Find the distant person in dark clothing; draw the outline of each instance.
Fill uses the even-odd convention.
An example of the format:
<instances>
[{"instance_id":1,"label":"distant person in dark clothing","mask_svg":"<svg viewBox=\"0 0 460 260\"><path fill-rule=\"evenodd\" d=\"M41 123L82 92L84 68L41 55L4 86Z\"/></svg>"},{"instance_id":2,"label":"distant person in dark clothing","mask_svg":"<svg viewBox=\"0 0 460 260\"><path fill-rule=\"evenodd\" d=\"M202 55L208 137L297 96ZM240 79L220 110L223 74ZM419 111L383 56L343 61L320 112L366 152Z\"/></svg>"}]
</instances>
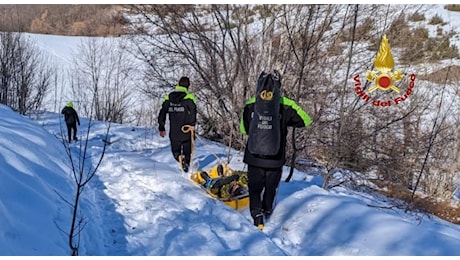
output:
<instances>
[{"instance_id":1,"label":"distant person in dark clothing","mask_svg":"<svg viewBox=\"0 0 460 260\"><path fill-rule=\"evenodd\" d=\"M80 122L79 117L76 111L73 107L73 103L69 102L62 110L61 112L64 116L67 128L68 134L68 138L69 144L72 140L71 137L73 136L73 139L73 140L77 141L78 140L77 135L77 122L80 126ZM73 131L73 135L72 134L72 129Z\"/></svg>"},{"instance_id":2,"label":"distant person in dark clothing","mask_svg":"<svg viewBox=\"0 0 460 260\"><path fill-rule=\"evenodd\" d=\"M161 137L165 137L166 135L165 129L166 115L169 114L170 130L169 136L171 144L171 150L174 157L181 165L183 171L188 172L191 160L192 144L192 136L196 122L196 99L194 95L188 91L190 84L189 77L181 77L174 91L165 96L158 118L159 128L159 133Z\"/></svg>"},{"instance_id":3,"label":"distant person in dark clothing","mask_svg":"<svg viewBox=\"0 0 460 260\"><path fill-rule=\"evenodd\" d=\"M310 116L299 106L292 100L279 94L280 93L281 77L278 71L274 70L267 73L263 71L258 78L256 96L247 101L242 112L240 122L240 129L241 133L248 136L248 140L246 146L243 160L248 166L248 181L250 209L250 213L254 221L254 225L260 229L264 229L264 216L269 217L273 211L274 203L277 191L282 175L282 167L285 163L285 152L286 138L288 131L288 126L295 127L305 127L311 124Z\"/></svg>"}]
</instances>

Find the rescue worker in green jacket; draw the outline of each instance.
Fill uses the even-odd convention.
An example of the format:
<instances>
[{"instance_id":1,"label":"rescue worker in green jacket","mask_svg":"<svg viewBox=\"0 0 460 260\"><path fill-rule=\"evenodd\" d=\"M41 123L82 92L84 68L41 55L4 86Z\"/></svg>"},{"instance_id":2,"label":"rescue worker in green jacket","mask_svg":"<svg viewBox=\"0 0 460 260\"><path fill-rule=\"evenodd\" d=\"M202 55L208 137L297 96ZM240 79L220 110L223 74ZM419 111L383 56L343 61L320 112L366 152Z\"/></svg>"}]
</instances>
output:
<instances>
[{"instance_id":1,"label":"rescue worker in green jacket","mask_svg":"<svg viewBox=\"0 0 460 260\"><path fill-rule=\"evenodd\" d=\"M69 144L72 140L72 136L74 141L78 141L77 132L77 124L80 125L80 122L78 114L74 108L73 107L73 102L68 102L66 106L62 109L61 113L62 115L63 113L66 124L68 135L68 140Z\"/></svg>"},{"instance_id":2,"label":"rescue worker in green jacket","mask_svg":"<svg viewBox=\"0 0 460 260\"><path fill-rule=\"evenodd\" d=\"M174 91L165 96L158 118L159 130L160 137L166 137L166 131L165 125L166 121L166 115L169 115L169 134L171 149L173 156L181 165L183 171L188 172L191 160L192 146L192 136L194 133L194 129L196 122L196 100L195 95L189 92L190 81L188 77L181 77Z\"/></svg>"},{"instance_id":3,"label":"rescue worker in green jacket","mask_svg":"<svg viewBox=\"0 0 460 260\"><path fill-rule=\"evenodd\" d=\"M285 150L287 131L288 126L295 127L305 127L311 124L310 116L298 105L292 100L279 94L281 83L281 77L278 71L274 70L269 72L262 72L259 77L257 85L257 96L252 98L247 101L241 114L240 123L240 132L248 137L243 160L248 166L248 178L249 200L250 213L254 221L254 225L261 229L264 227L264 216L269 217L272 213L277 190L282 176L282 168L285 163ZM249 131L260 131L254 135ZM265 154L265 151L270 151L270 154Z\"/></svg>"}]
</instances>

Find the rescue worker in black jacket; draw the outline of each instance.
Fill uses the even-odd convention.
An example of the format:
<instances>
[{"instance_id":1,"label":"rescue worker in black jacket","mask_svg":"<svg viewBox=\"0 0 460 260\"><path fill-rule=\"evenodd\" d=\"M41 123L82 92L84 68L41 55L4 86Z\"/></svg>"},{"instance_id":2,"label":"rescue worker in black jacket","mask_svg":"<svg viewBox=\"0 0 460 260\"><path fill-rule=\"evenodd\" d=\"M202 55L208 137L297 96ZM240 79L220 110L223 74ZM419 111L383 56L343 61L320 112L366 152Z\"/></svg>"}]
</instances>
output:
<instances>
[{"instance_id":1,"label":"rescue worker in black jacket","mask_svg":"<svg viewBox=\"0 0 460 260\"><path fill-rule=\"evenodd\" d=\"M267 129L278 128L278 139L275 134L265 135L263 141L259 139L256 143L250 138L257 139L257 135L252 135L248 132L250 128L251 122L255 116L256 97L253 97L247 101L241 114L240 123L240 132L245 135L249 135L245 150L243 162L248 165L248 180L249 200L250 213L254 221L254 225L261 229L264 227L264 216L269 217L273 210L276 194L282 175L282 168L285 163L285 150L287 131L287 126L298 127L305 127L311 124L311 118L305 111L292 100L279 94L279 87L281 84L281 78L278 71L275 70L268 73L263 72L260 76L258 82L258 86L264 82L269 85L278 84L277 90L279 102L279 108L275 101L270 105L280 111L278 116L274 111L274 122L267 121L261 124L258 128ZM271 98L273 92L262 91L260 95L264 95L265 99ZM253 153L249 147L251 140L256 148L262 152ZM261 153L266 150L272 150L272 155L262 155ZM269 120L273 116L265 116L264 119Z\"/></svg>"},{"instance_id":2,"label":"rescue worker in black jacket","mask_svg":"<svg viewBox=\"0 0 460 260\"><path fill-rule=\"evenodd\" d=\"M166 134L165 129L166 115L169 115L170 128L169 129L169 136L171 144L171 150L174 157L181 165L184 172L188 172L189 166L191 161L192 143L192 136L196 122L196 99L194 95L188 91L190 84L189 77L181 77L174 91L165 96L158 118L160 136L164 138Z\"/></svg>"},{"instance_id":3,"label":"rescue worker in black jacket","mask_svg":"<svg viewBox=\"0 0 460 260\"><path fill-rule=\"evenodd\" d=\"M73 103L72 102L68 102L68 104L63 108L61 112L64 116L67 128L68 134L68 138L69 144L72 140L71 137L73 136L73 141L74 140L76 141L78 140L77 135L77 122L80 126L80 122L79 117L76 111L73 107ZM73 131L73 135L72 134L72 129Z\"/></svg>"}]
</instances>

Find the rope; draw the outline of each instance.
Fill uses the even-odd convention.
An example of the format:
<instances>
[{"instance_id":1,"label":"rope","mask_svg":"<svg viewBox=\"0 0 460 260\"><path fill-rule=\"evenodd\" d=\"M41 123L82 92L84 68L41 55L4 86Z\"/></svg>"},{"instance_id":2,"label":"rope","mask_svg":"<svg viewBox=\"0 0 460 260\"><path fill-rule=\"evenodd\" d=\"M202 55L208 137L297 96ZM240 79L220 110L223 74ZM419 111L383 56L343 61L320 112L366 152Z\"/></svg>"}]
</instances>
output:
<instances>
[{"instance_id":1,"label":"rope","mask_svg":"<svg viewBox=\"0 0 460 260\"><path fill-rule=\"evenodd\" d=\"M193 158L195 147L195 139L194 141L195 134L195 130L194 126L190 125L184 125L181 127L181 131L184 133L190 133L191 135L191 148L190 163L190 167L189 171L193 173Z\"/></svg>"},{"instance_id":2,"label":"rope","mask_svg":"<svg viewBox=\"0 0 460 260\"><path fill-rule=\"evenodd\" d=\"M184 125L181 127L181 131L184 133L188 133L190 132L192 136L191 137L192 146L191 161L191 167L190 169L193 174L193 156L195 148L195 130L194 126L188 125ZM206 149L207 151L213 155L217 159L220 164L224 164L227 165L227 163L224 163L217 155L217 154L207 148ZM205 145L206 148L206 145L204 141L200 141ZM197 135L196 137L200 140L201 140Z\"/></svg>"},{"instance_id":3,"label":"rope","mask_svg":"<svg viewBox=\"0 0 460 260\"><path fill-rule=\"evenodd\" d=\"M225 165L223 164L228 165L228 163L224 162L223 161L219 156L218 158L218 155L209 149L207 147L206 143L199 137L197 137L199 141L200 140L202 142L205 147L206 150L213 155L214 155L214 156L218 161L218 163L223 165Z\"/></svg>"}]
</instances>

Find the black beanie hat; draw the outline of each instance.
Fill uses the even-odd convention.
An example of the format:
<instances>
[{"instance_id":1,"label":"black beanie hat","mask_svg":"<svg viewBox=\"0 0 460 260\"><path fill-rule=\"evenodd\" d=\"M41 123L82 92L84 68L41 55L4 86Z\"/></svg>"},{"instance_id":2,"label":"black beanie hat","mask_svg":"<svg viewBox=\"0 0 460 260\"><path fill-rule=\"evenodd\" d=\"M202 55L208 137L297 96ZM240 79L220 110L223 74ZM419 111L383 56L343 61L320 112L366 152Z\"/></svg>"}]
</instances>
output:
<instances>
[{"instance_id":1,"label":"black beanie hat","mask_svg":"<svg viewBox=\"0 0 460 260\"><path fill-rule=\"evenodd\" d=\"M179 81L178 85L183 87L188 88L190 84L189 78L187 77L181 77Z\"/></svg>"}]
</instances>

